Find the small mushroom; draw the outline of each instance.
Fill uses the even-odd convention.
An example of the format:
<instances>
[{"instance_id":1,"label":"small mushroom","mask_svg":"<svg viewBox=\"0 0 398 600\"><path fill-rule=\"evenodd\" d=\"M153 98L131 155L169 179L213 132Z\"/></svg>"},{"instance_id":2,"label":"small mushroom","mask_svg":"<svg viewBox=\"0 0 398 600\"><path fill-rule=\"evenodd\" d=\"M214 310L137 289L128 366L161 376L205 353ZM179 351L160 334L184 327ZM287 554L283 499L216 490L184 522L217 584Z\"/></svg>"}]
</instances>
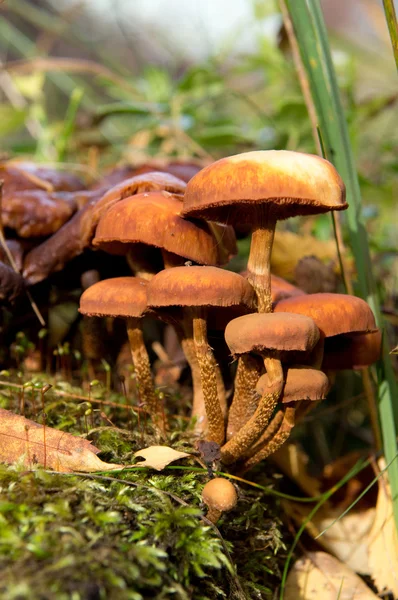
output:
<instances>
[{"instance_id":1,"label":"small mushroom","mask_svg":"<svg viewBox=\"0 0 398 600\"><path fill-rule=\"evenodd\" d=\"M253 415L221 449L222 462L229 464L239 459L258 439L263 433L271 418L283 388L284 377L281 364L288 356L291 361L292 357L299 358L311 351L319 340L319 331L313 320L302 315L290 314L263 313L247 315L235 319L228 324L225 331L225 338L232 354L236 356L253 352L262 356L268 376L268 385Z\"/></svg>"},{"instance_id":2,"label":"small mushroom","mask_svg":"<svg viewBox=\"0 0 398 600\"><path fill-rule=\"evenodd\" d=\"M148 306L153 307L157 310L167 308L167 312L184 327L186 339L190 339L189 325L193 322L193 338L200 371L200 377L205 408L208 421L208 440L221 444L225 437L224 417L221 405L216 373L219 368L207 339L207 322L220 320L225 321L237 315L249 312L254 306L254 290L248 282L238 274L214 267L189 266L191 267L178 267L161 271L148 283Z\"/></svg>"},{"instance_id":3,"label":"small mushroom","mask_svg":"<svg viewBox=\"0 0 398 600\"><path fill-rule=\"evenodd\" d=\"M215 478L206 483L202 491L202 500L208 507L206 518L213 523L217 523L223 512L231 511L236 506L238 499L235 488L231 482L224 478Z\"/></svg>"},{"instance_id":4,"label":"small mushroom","mask_svg":"<svg viewBox=\"0 0 398 600\"><path fill-rule=\"evenodd\" d=\"M147 295L146 291L147 283L144 279L129 277L119 277L101 281L89 287L81 296L79 311L84 315L94 317L118 317L126 319L127 330L136 377L140 399L146 406L156 426L163 432L165 430L162 413L153 383L149 358L144 342L142 330L141 321L147 310Z\"/></svg>"},{"instance_id":5,"label":"small mushroom","mask_svg":"<svg viewBox=\"0 0 398 600\"><path fill-rule=\"evenodd\" d=\"M247 470L277 451L287 440L301 410L305 411L309 403L316 403L325 399L330 388L329 380L323 372L313 369L305 367L292 367L288 369L284 388L280 400L282 407L276 414L261 437L244 455L243 471ZM257 383L256 390L260 397L266 393L269 386L268 374L263 374Z\"/></svg>"}]
</instances>

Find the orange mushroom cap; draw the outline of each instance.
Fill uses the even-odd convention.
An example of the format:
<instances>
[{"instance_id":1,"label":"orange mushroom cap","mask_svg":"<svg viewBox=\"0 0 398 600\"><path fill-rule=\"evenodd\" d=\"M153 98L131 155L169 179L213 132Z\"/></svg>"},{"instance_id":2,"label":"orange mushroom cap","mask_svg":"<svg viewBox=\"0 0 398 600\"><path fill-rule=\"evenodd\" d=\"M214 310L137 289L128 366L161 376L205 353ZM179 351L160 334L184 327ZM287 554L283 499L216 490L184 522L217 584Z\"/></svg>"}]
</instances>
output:
<instances>
[{"instance_id":1,"label":"orange mushroom cap","mask_svg":"<svg viewBox=\"0 0 398 600\"><path fill-rule=\"evenodd\" d=\"M326 375L321 371L305 367L293 367L288 369L283 393L280 398L281 403L286 403L304 400L316 401L325 399L330 387L329 381ZM268 374L266 373L260 377L256 386L256 391L261 397L269 387L269 381Z\"/></svg>"},{"instance_id":2,"label":"orange mushroom cap","mask_svg":"<svg viewBox=\"0 0 398 600\"><path fill-rule=\"evenodd\" d=\"M312 350L318 341L319 337L319 330L311 318L296 314L256 313L239 317L228 323L225 332L225 339L233 356L253 352L261 353L269 351L284 352L290 352L294 351L305 352Z\"/></svg>"},{"instance_id":3,"label":"orange mushroom cap","mask_svg":"<svg viewBox=\"0 0 398 600\"><path fill-rule=\"evenodd\" d=\"M139 318L143 316L147 308L147 296L146 289L147 283L144 279L131 277L120 277L100 281L86 289L80 299L80 303L79 312L85 315L90 316L134 317Z\"/></svg>"},{"instance_id":4,"label":"orange mushroom cap","mask_svg":"<svg viewBox=\"0 0 398 600\"><path fill-rule=\"evenodd\" d=\"M236 506L238 498L236 491L232 483L227 479L218 477L213 479L206 483L202 491L202 499L204 503L208 505L210 509L225 512L231 510Z\"/></svg>"},{"instance_id":5,"label":"orange mushroom cap","mask_svg":"<svg viewBox=\"0 0 398 600\"><path fill-rule=\"evenodd\" d=\"M216 238L212 233L207 223L199 223L184 219L180 215L182 206L180 201L166 192L149 192L125 199L117 203L106 212L99 222L93 242L93 246L109 252L124 254L128 250L127 245L142 243L165 250L174 254L201 264L218 264L225 263L231 257L233 247L225 257L225 252L221 253L219 244ZM231 238L226 238L231 247Z\"/></svg>"},{"instance_id":6,"label":"orange mushroom cap","mask_svg":"<svg viewBox=\"0 0 398 600\"><path fill-rule=\"evenodd\" d=\"M284 219L291 216L323 213L332 210L342 210L346 208L344 183L332 164L318 156L283 150L270 150L249 152L221 159L206 167L191 179L187 185L184 197L184 215L192 217L200 217L226 223L254 224L253 212L263 206L278 219Z\"/></svg>"},{"instance_id":7,"label":"orange mushroom cap","mask_svg":"<svg viewBox=\"0 0 398 600\"><path fill-rule=\"evenodd\" d=\"M302 314L312 318L324 336L329 337L341 334L357 332L367 332L374 331L376 327L374 316L368 304L360 298L344 294L322 293L287 298L277 303L275 307L275 313L281 313L285 312Z\"/></svg>"}]
</instances>

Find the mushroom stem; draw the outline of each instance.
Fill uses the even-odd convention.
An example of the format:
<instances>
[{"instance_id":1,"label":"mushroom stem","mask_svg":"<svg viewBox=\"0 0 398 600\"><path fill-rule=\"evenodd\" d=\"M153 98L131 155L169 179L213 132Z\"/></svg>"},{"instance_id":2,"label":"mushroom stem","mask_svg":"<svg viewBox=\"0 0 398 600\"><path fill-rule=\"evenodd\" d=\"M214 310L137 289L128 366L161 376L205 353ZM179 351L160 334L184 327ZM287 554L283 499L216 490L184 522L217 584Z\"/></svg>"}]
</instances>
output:
<instances>
[{"instance_id":1,"label":"mushroom stem","mask_svg":"<svg viewBox=\"0 0 398 600\"><path fill-rule=\"evenodd\" d=\"M164 434L165 430L164 416L158 401L153 382L149 358L144 342L140 319L130 317L127 320L127 330L131 353L136 376L139 397L141 402L144 403L153 420L156 427Z\"/></svg>"},{"instance_id":2,"label":"mushroom stem","mask_svg":"<svg viewBox=\"0 0 398 600\"><path fill-rule=\"evenodd\" d=\"M271 274L270 269L272 248L273 244L276 223L276 219L265 208L259 211L259 221L257 220L258 226L253 230L252 234L250 251L247 268L248 270L248 279L256 292L258 304L258 312L262 313L267 312L272 312L271 281Z\"/></svg>"},{"instance_id":3,"label":"mushroom stem","mask_svg":"<svg viewBox=\"0 0 398 600\"><path fill-rule=\"evenodd\" d=\"M273 438L265 440L262 448L251 457L244 462L242 472L245 472L275 452L286 442L295 423L295 413L296 409L295 406L286 406L281 426Z\"/></svg>"},{"instance_id":4,"label":"mushroom stem","mask_svg":"<svg viewBox=\"0 0 398 600\"><path fill-rule=\"evenodd\" d=\"M204 316L204 312L200 309L193 308L193 334L197 358L199 365L206 412L208 420L208 440L213 441L221 445L224 441L225 435L224 418L218 394L218 389L216 371L218 367L211 348L208 343L207 336L207 324Z\"/></svg>"},{"instance_id":5,"label":"mushroom stem","mask_svg":"<svg viewBox=\"0 0 398 600\"><path fill-rule=\"evenodd\" d=\"M256 443L244 454L243 458L247 459L253 456L263 448L276 434L280 428L284 417L284 410L278 410L273 417L264 432Z\"/></svg>"},{"instance_id":6,"label":"mushroom stem","mask_svg":"<svg viewBox=\"0 0 398 600\"><path fill-rule=\"evenodd\" d=\"M237 369L235 377L235 386L233 399L230 408L228 416L227 435L227 441L252 417L258 405L259 397L255 389L258 380L262 371L262 366L257 357L246 354L239 357Z\"/></svg>"},{"instance_id":7,"label":"mushroom stem","mask_svg":"<svg viewBox=\"0 0 398 600\"><path fill-rule=\"evenodd\" d=\"M156 271L150 261L143 257L142 252L137 252L135 248L131 247L128 251L126 255L126 259L129 266L132 271L136 277L139 277L145 280L150 281L156 273Z\"/></svg>"},{"instance_id":8,"label":"mushroom stem","mask_svg":"<svg viewBox=\"0 0 398 600\"><path fill-rule=\"evenodd\" d=\"M216 524L218 520L219 520L221 516L223 511L217 509L213 507L209 507L206 515L206 518L214 524Z\"/></svg>"},{"instance_id":9,"label":"mushroom stem","mask_svg":"<svg viewBox=\"0 0 398 600\"><path fill-rule=\"evenodd\" d=\"M250 447L263 433L268 424L276 406L283 387L284 378L281 364L278 359L271 359L265 356L264 363L269 374L269 389L264 393L254 414L251 418L221 449L221 459L224 464L230 464L241 458Z\"/></svg>"},{"instance_id":10,"label":"mushroom stem","mask_svg":"<svg viewBox=\"0 0 398 600\"><path fill-rule=\"evenodd\" d=\"M196 418L195 429L195 433L200 434L204 434L207 429L207 419L205 407L203 391L202 387L200 369L196 353L194 342L192 338L184 337L180 339L181 346L188 363L191 370L193 387L193 398L191 416Z\"/></svg>"},{"instance_id":11,"label":"mushroom stem","mask_svg":"<svg viewBox=\"0 0 398 600\"><path fill-rule=\"evenodd\" d=\"M187 260L183 257L168 251L162 249L162 255L164 266L165 269L172 268L178 266L183 266L186 261Z\"/></svg>"}]
</instances>

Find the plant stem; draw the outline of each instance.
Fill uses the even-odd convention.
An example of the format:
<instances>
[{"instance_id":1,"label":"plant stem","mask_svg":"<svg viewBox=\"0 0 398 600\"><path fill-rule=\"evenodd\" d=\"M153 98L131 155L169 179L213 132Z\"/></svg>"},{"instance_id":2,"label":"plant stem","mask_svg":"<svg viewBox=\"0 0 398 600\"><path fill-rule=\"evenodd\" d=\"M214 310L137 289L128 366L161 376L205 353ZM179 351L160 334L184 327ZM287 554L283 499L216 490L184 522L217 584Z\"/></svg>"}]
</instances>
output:
<instances>
[{"instance_id":1,"label":"plant stem","mask_svg":"<svg viewBox=\"0 0 398 600\"><path fill-rule=\"evenodd\" d=\"M398 70L398 27L396 14L394 4L394 0L383 0L383 5L388 27L394 56L397 68Z\"/></svg>"}]
</instances>

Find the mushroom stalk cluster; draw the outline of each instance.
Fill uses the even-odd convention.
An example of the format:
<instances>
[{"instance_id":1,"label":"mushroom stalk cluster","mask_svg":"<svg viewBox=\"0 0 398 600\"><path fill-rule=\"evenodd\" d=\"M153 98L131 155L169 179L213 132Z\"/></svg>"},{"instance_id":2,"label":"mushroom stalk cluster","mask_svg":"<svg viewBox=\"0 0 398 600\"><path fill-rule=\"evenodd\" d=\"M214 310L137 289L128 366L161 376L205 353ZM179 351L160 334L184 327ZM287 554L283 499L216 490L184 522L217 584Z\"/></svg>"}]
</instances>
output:
<instances>
[{"instance_id":1,"label":"mushroom stalk cluster","mask_svg":"<svg viewBox=\"0 0 398 600\"><path fill-rule=\"evenodd\" d=\"M336 294L308 294L271 274L271 256L277 221L296 216L314 215L346 208L344 184L334 167L327 161L316 156L287 151L258 151L224 158L200 170L186 185L166 182L163 189L160 175L156 179L157 189L138 190L133 184L108 191L95 208L96 227L92 243L94 248L125 257L134 274L130 279L145 295L139 312L130 310L135 301L130 295L119 316L125 316L139 391L157 427L161 428L159 409L148 356L144 351L141 322L143 316L159 319L174 326L192 373L193 389L192 414L196 419L195 434L220 446L221 461L227 465L236 464L243 472L276 451L286 440L295 424L307 410L325 397L329 388L329 380L320 368L333 368L333 361L327 358L328 346L338 355L340 342L360 349L359 336L368 350L352 358L352 367L361 367L375 360L380 344L372 313L365 301ZM238 360L233 401L228 408L221 370L211 344L211 331L223 331L231 355ZM246 272L242 276L222 268L237 251L233 229L234 224L251 229L251 243ZM118 295L111 279L94 285L82 295L81 309L84 313L86 297L108 287L114 302ZM101 314L119 315L113 304ZM129 289L139 289L132 282Z\"/></svg>"}]
</instances>

